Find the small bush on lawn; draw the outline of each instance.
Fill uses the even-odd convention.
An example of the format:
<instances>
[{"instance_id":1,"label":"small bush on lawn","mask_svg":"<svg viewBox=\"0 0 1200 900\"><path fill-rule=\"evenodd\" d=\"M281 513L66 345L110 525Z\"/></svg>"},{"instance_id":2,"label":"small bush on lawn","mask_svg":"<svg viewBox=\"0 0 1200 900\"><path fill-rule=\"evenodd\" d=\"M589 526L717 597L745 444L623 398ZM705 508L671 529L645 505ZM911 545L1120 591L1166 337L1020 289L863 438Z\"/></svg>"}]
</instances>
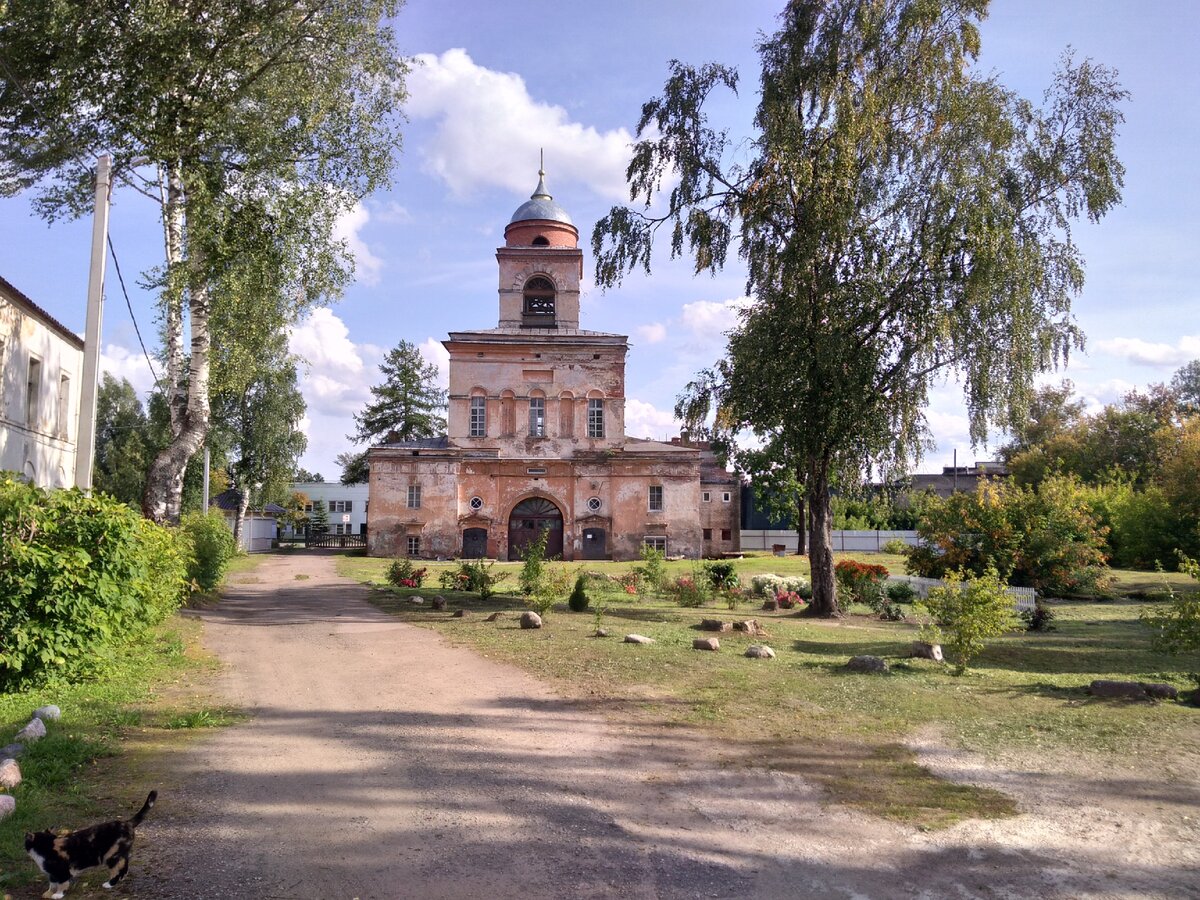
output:
<instances>
[{"instance_id":1,"label":"small bush on lawn","mask_svg":"<svg viewBox=\"0 0 1200 900\"><path fill-rule=\"evenodd\" d=\"M1019 612L1019 616L1027 631L1049 631L1056 629L1052 623L1057 615L1038 598L1033 609L1023 609Z\"/></svg>"},{"instance_id":2,"label":"small bush on lawn","mask_svg":"<svg viewBox=\"0 0 1200 900\"><path fill-rule=\"evenodd\" d=\"M881 565L863 563L848 559L837 562L835 566L835 575L841 597L866 604L874 611L880 611L884 601L883 584L889 574L887 568Z\"/></svg>"},{"instance_id":3,"label":"small bush on lawn","mask_svg":"<svg viewBox=\"0 0 1200 900\"><path fill-rule=\"evenodd\" d=\"M583 612L587 610L590 602L586 592L586 586L587 576L581 573L576 577L574 588L568 600L568 605L572 612Z\"/></svg>"},{"instance_id":4,"label":"small bush on lawn","mask_svg":"<svg viewBox=\"0 0 1200 900\"><path fill-rule=\"evenodd\" d=\"M906 541L898 538L892 538L885 542L881 548L884 553L895 555L904 555L908 553L910 546Z\"/></svg>"},{"instance_id":5,"label":"small bush on lawn","mask_svg":"<svg viewBox=\"0 0 1200 900\"><path fill-rule=\"evenodd\" d=\"M668 590L674 600L680 607L689 608L699 608L706 600L710 590L703 570L696 568L691 576L679 576L670 585Z\"/></svg>"},{"instance_id":6,"label":"small bush on lawn","mask_svg":"<svg viewBox=\"0 0 1200 900\"><path fill-rule=\"evenodd\" d=\"M662 594L667 587L667 578L664 553L648 544L643 544L640 550L642 565L634 568L641 577L642 587L648 592L655 595Z\"/></svg>"},{"instance_id":7,"label":"small bush on lawn","mask_svg":"<svg viewBox=\"0 0 1200 900\"><path fill-rule=\"evenodd\" d=\"M480 560L460 561L458 569L443 570L439 576L439 584L446 591L477 592L482 600L487 600L496 593L495 586L507 578L509 572L493 573L495 562Z\"/></svg>"},{"instance_id":8,"label":"small bush on lawn","mask_svg":"<svg viewBox=\"0 0 1200 900\"><path fill-rule=\"evenodd\" d=\"M945 586L930 589L928 597L916 605L931 616L934 628L924 629L924 639L943 644L955 665L954 674L960 675L965 672L970 661L985 648L987 640L1013 630L1017 625L1013 599L1007 592L1007 586L993 570L981 576L964 578L961 573L947 573Z\"/></svg>"},{"instance_id":9,"label":"small bush on lawn","mask_svg":"<svg viewBox=\"0 0 1200 900\"><path fill-rule=\"evenodd\" d=\"M703 566L707 579L714 589L723 591L739 586L739 578L733 563L728 561L707 561Z\"/></svg>"},{"instance_id":10,"label":"small bush on lawn","mask_svg":"<svg viewBox=\"0 0 1200 900\"><path fill-rule=\"evenodd\" d=\"M887 583L886 590L887 598L891 603L906 604L912 604L917 596L916 590L910 583L902 581L896 581Z\"/></svg>"},{"instance_id":11,"label":"small bush on lawn","mask_svg":"<svg viewBox=\"0 0 1200 900\"><path fill-rule=\"evenodd\" d=\"M187 575L202 591L212 591L219 584L232 558L236 555L237 549L232 533L220 512L213 510L206 513L189 513L182 518L181 529L191 545L191 555Z\"/></svg>"},{"instance_id":12,"label":"small bush on lawn","mask_svg":"<svg viewBox=\"0 0 1200 900\"><path fill-rule=\"evenodd\" d=\"M1200 591L1178 593L1166 584L1167 606L1143 611L1140 620L1153 631L1152 643L1155 649L1174 655L1181 655L1189 659L1196 668L1189 673L1198 688L1193 696L1193 703L1200 702ZM1180 554L1180 569L1200 582L1200 563Z\"/></svg>"},{"instance_id":13,"label":"small bush on lawn","mask_svg":"<svg viewBox=\"0 0 1200 900\"><path fill-rule=\"evenodd\" d=\"M773 574L752 575L750 592L755 596L774 597L781 591L790 592L795 592L805 599L811 599L811 585L809 581L801 576L790 576L786 577Z\"/></svg>"},{"instance_id":14,"label":"small bush on lawn","mask_svg":"<svg viewBox=\"0 0 1200 900\"><path fill-rule=\"evenodd\" d=\"M178 532L148 522L135 510L104 495L88 497L77 490L45 491L0 473L0 690L10 690L39 681L51 673L68 677L78 675L105 650L130 641L165 618L178 607L187 589L188 545Z\"/></svg>"},{"instance_id":15,"label":"small bush on lawn","mask_svg":"<svg viewBox=\"0 0 1200 900\"><path fill-rule=\"evenodd\" d=\"M414 567L410 559L405 558L393 561L386 574L387 581L395 587L420 588L427 574L427 568L423 567L419 568Z\"/></svg>"},{"instance_id":16,"label":"small bush on lawn","mask_svg":"<svg viewBox=\"0 0 1200 900\"><path fill-rule=\"evenodd\" d=\"M518 552L524 564L518 578L522 594L529 596L536 594L543 585L547 571L545 556L548 534L547 530L543 529L536 538L530 541Z\"/></svg>"}]
</instances>

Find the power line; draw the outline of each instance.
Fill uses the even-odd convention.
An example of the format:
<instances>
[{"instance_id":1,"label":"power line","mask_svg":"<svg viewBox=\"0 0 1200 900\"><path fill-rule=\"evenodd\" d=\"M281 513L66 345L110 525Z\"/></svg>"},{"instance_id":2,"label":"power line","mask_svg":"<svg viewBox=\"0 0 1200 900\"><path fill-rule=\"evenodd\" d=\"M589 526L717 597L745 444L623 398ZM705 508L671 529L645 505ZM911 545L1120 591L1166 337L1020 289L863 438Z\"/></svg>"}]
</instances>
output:
<instances>
[{"instance_id":1,"label":"power line","mask_svg":"<svg viewBox=\"0 0 1200 900\"><path fill-rule=\"evenodd\" d=\"M113 260L115 270L138 339L156 385L159 383L159 379L144 343L140 331L123 278L111 236L109 233L107 239L108 247Z\"/></svg>"}]
</instances>

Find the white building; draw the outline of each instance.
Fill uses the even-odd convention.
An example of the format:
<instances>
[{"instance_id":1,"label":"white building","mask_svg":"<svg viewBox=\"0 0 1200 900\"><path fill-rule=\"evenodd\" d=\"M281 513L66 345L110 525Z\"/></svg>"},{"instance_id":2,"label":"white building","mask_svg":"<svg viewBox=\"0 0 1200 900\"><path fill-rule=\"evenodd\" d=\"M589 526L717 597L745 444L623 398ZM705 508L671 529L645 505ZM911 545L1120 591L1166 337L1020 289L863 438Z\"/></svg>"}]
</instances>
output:
<instances>
[{"instance_id":1,"label":"white building","mask_svg":"<svg viewBox=\"0 0 1200 900\"><path fill-rule=\"evenodd\" d=\"M0 277L0 470L15 471L31 482L44 488L62 488L74 485L84 342L11 284Z\"/></svg>"},{"instance_id":2,"label":"white building","mask_svg":"<svg viewBox=\"0 0 1200 900\"><path fill-rule=\"evenodd\" d=\"M339 482L291 483L290 489L309 497L309 502L306 506L306 512L312 514L313 504L319 500L324 501L328 514L329 534L364 534L366 530L368 499L368 484L343 485Z\"/></svg>"}]
</instances>

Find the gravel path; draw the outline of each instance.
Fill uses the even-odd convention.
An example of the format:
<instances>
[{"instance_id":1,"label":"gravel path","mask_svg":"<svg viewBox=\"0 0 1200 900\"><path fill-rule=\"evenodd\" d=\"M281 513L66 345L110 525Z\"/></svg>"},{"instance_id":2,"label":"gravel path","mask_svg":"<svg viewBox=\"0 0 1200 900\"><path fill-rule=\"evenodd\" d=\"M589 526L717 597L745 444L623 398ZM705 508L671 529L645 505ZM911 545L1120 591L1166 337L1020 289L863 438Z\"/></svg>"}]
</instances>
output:
<instances>
[{"instance_id":1,"label":"gravel path","mask_svg":"<svg viewBox=\"0 0 1200 900\"><path fill-rule=\"evenodd\" d=\"M169 898L420 898L591 898L1200 897L1196 784L1162 787L1130 777L1118 805L1109 802L1107 782L1083 793L1084 775L1001 772L929 744L921 751L947 774L1012 790L1026 812L1005 822L970 823L930 835L820 803L817 791L797 776L719 763L715 749L694 733L617 725L600 710L559 698L524 673L447 644L435 633L399 623L365 603L366 588L336 577L331 556L298 553L266 559L249 583L234 584L223 603L202 613L206 644L225 662L221 691L253 714L251 720L196 742L160 787L159 804L143 828L130 877L116 894Z\"/></svg>"}]
</instances>

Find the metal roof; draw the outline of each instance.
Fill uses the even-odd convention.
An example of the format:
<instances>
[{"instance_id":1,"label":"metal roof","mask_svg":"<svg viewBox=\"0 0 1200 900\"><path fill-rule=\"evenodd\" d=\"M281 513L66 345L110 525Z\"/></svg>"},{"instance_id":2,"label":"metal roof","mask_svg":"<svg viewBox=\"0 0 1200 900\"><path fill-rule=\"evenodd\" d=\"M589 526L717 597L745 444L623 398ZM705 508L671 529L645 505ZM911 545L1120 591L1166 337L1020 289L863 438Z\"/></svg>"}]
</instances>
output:
<instances>
[{"instance_id":1,"label":"metal roof","mask_svg":"<svg viewBox=\"0 0 1200 900\"><path fill-rule=\"evenodd\" d=\"M556 221L570 225L574 228L574 223L564 209L556 203L546 189L544 180L545 172L539 169L539 182L531 198L520 206L513 215L509 224L513 224L521 221L540 220Z\"/></svg>"}]
</instances>

